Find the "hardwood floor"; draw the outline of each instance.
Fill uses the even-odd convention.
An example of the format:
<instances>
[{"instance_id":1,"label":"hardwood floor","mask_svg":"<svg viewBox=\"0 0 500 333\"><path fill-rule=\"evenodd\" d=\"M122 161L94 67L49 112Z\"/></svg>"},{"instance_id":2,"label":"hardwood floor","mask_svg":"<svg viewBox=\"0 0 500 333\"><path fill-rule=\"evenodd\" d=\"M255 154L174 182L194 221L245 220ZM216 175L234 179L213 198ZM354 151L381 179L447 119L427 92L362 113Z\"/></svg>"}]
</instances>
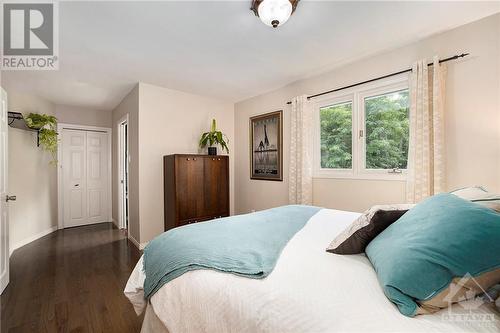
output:
<instances>
[{"instance_id":1,"label":"hardwood floor","mask_svg":"<svg viewBox=\"0 0 500 333\"><path fill-rule=\"evenodd\" d=\"M132 306L123 294L123 290L129 276L140 256L140 252L126 237L123 231L113 228L112 222L56 231L15 251L10 260L10 283L0 298L1 308L0 332L139 332L143 317L137 317Z\"/></svg>"}]
</instances>

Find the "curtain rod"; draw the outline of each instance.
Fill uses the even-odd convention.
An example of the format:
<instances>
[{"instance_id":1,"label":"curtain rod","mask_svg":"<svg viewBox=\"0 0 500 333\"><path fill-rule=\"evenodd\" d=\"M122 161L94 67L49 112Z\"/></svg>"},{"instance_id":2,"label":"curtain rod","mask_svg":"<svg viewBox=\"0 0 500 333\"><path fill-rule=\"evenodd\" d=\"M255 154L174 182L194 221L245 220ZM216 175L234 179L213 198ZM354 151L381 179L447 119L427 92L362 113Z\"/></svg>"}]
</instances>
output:
<instances>
[{"instance_id":1,"label":"curtain rod","mask_svg":"<svg viewBox=\"0 0 500 333\"><path fill-rule=\"evenodd\" d=\"M413 70L410 68L405 70L404 70L386 75L368 80L357 83L327 91L312 95L307 97L308 100L317 97L335 92L342 90L369 83L379 80L398 75L405 73L411 72ZM442 63L462 58L469 55L469 53L463 53L461 54L450 57L440 60L439 59L439 63ZM428 66L432 66L434 64L429 62ZM285 104L291 104L292 102L290 101Z\"/></svg>"}]
</instances>

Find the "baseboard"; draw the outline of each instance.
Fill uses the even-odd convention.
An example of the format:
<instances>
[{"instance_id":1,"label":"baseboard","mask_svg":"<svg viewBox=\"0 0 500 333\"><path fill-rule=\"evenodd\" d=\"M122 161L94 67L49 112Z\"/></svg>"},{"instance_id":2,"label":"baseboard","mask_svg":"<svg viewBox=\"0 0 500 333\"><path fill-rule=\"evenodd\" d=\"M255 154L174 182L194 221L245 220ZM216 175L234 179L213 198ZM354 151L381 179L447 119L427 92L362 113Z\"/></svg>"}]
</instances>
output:
<instances>
[{"instance_id":1,"label":"baseboard","mask_svg":"<svg viewBox=\"0 0 500 333\"><path fill-rule=\"evenodd\" d=\"M129 234L128 237L128 238L138 249L142 251L147 246L148 242L143 243L139 243L134 237Z\"/></svg>"},{"instance_id":2,"label":"baseboard","mask_svg":"<svg viewBox=\"0 0 500 333\"><path fill-rule=\"evenodd\" d=\"M57 230L59 226L55 225L57 226L53 226L48 229L37 234L27 238L10 246L9 251L9 258L15 250L36 240L53 232Z\"/></svg>"}]
</instances>

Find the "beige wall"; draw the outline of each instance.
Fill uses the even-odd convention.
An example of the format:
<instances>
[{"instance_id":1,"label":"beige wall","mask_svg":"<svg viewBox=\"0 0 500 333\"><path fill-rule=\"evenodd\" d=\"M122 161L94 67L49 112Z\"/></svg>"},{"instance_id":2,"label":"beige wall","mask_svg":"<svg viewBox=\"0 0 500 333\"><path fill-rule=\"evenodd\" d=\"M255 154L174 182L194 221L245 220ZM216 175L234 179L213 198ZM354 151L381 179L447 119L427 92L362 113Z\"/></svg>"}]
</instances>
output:
<instances>
[{"instance_id":1,"label":"beige wall","mask_svg":"<svg viewBox=\"0 0 500 333\"><path fill-rule=\"evenodd\" d=\"M119 121L128 113L129 157L130 162L129 167L129 229L128 227L129 236L138 243L140 242L139 207L139 85L136 85L112 112L112 127L113 131L112 148L112 213L114 222L118 224L118 132L117 128Z\"/></svg>"},{"instance_id":2,"label":"beige wall","mask_svg":"<svg viewBox=\"0 0 500 333\"><path fill-rule=\"evenodd\" d=\"M448 189L480 183L493 191L500 192L500 14L493 16L426 39L410 45L344 66L328 73L299 81L277 90L234 104L141 83L136 86L112 112L99 111L52 104L36 96L20 95L6 89L9 95L9 110L25 112L33 111L54 114L63 122L109 127L113 128L113 218L117 220L117 121L125 115L129 114L130 168L130 218L129 233L138 243L144 243L163 231L162 155L176 153L198 153L197 142L200 134L209 128L211 118L216 117L220 128L230 138L231 212L241 213L286 204L288 200L288 172L290 132L290 109L285 103L296 95L315 93L407 68L417 59L438 54L444 57L462 52L470 52L472 56L449 64L446 115L446 156ZM9 128L9 176L11 193L18 196L18 202L11 204L11 244L19 244L57 225L56 169L48 165L50 156L37 148L34 134ZM248 124L249 116L284 109L284 182L269 182L249 179ZM400 202L404 201L405 183L398 181L352 180L345 179L314 179L314 204L322 206L355 211L361 211L374 204Z\"/></svg>"},{"instance_id":3,"label":"beige wall","mask_svg":"<svg viewBox=\"0 0 500 333\"><path fill-rule=\"evenodd\" d=\"M492 16L398 49L347 65L325 74L296 82L278 90L240 102L235 105L235 131L238 135L235 148L235 184L236 212L241 213L288 203L288 171L290 132L290 108L286 104L292 97L303 94L312 94L379 76L409 67L415 60L426 57L430 58L435 54L445 57L467 51L472 55L459 61L449 63L446 114L446 147L447 181L449 189L476 184L482 184L492 191L500 192L500 101L498 96L500 72L500 14ZM284 109L284 182L249 180L248 118L254 115ZM375 204L404 202L405 183L396 181L377 181L334 179L315 179L313 185L314 204L322 206L355 211L361 211Z\"/></svg>"},{"instance_id":4,"label":"beige wall","mask_svg":"<svg viewBox=\"0 0 500 333\"><path fill-rule=\"evenodd\" d=\"M8 164L9 195L17 195L17 201L9 203L10 250L12 250L56 229L57 225L57 170L55 166L49 164L52 155L43 151L36 144L37 140L36 133L9 127ZM8 110L24 113L34 112L54 115L55 105L37 96L20 94L7 90L8 98Z\"/></svg>"},{"instance_id":5,"label":"beige wall","mask_svg":"<svg viewBox=\"0 0 500 333\"><path fill-rule=\"evenodd\" d=\"M47 233L57 229L57 166L48 165L52 157L36 145L36 133L9 127L9 192L17 197L17 201L9 205L10 238L11 250L23 245ZM58 122L92 126L111 127L111 112L61 105L56 105L40 97L28 94L20 94L7 88L9 110L24 113L34 112L56 115Z\"/></svg>"},{"instance_id":6,"label":"beige wall","mask_svg":"<svg viewBox=\"0 0 500 333\"><path fill-rule=\"evenodd\" d=\"M229 139L229 149L233 149L234 127L234 104L143 83L139 83L112 112L113 136L113 220L118 221L118 197L117 132L116 128L123 115L129 114L130 185L129 200L130 209L129 216L129 233L137 243L144 244L156 236L163 232L163 156L176 153L207 153L198 149L198 141L201 133L208 130L213 117L217 119L219 129L226 133ZM230 164L231 211L234 211L234 162L231 157Z\"/></svg>"},{"instance_id":7,"label":"beige wall","mask_svg":"<svg viewBox=\"0 0 500 333\"><path fill-rule=\"evenodd\" d=\"M90 126L107 127L111 127L112 123L112 111L97 110L86 108L73 106L63 105L56 105L54 114L57 118L58 122L62 123L82 125Z\"/></svg>"},{"instance_id":8,"label":"beige wall","mask_svg":"<svg viewBox=\"0 0 500 333\"><path fill-rule=\"evenodd\" d=\"M233 103L226 102L151 85L139 83L139 140L140 152L139 167L140 232L140 239L141 243L147 242L162 232L164 223L163 214L163 156L176 153L207 153L198 150L198 141L201 134L209 129L212 117L217 119L218 128L228 136L230 153L233 149L234 127L234 107ZM234 203L234 159L231 155L230 162L230 193L231 211L233 211Z\"/></svg>"}]
</instances>

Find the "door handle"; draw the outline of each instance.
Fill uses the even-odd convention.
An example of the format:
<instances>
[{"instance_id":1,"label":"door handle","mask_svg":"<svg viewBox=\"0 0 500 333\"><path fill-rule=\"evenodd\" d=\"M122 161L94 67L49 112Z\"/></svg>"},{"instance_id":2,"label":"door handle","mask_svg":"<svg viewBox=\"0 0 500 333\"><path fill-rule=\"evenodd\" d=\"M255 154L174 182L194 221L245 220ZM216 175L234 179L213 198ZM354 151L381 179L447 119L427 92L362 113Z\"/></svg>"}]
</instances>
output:
<instances>
[{"instance_id":1,"label":"door handle","mask_svg":"<svg viewBox=\"0 0 500 333\"><path fill-rule=\"evenodd\" d=\"M6 198L6 202L12 201L16 201L17 198L14 194L13 196L7 195Z\"/></svg>"},{"instance_id":2,"label":"door handle","mask_svg":"<svg viewBox=\"0 0 500 333\"><path fill-rule=\"evenodd\" d=\"M73 186L77 187L81 184L76 184Z\"/></svg>"}]
</instances>

